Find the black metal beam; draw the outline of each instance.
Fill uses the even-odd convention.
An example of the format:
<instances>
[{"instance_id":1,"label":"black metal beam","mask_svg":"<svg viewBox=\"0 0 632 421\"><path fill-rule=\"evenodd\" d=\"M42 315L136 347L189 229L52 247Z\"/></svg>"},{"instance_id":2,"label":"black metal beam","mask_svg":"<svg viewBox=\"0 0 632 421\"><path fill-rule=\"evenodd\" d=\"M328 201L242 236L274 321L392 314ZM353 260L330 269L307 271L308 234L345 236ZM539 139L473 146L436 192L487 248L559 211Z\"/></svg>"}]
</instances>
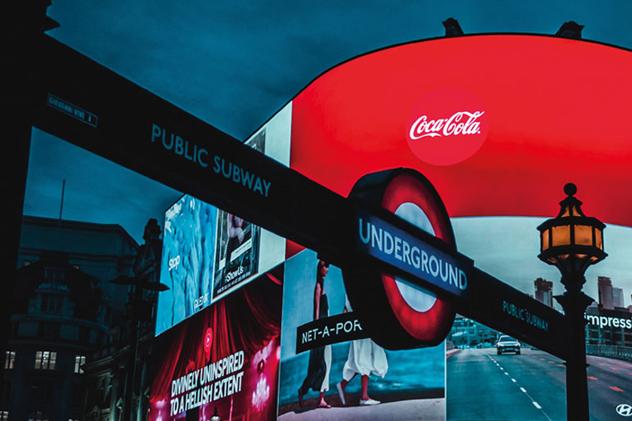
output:
<instances>
[{"instance_id":1,"label":"black metal beam","mask_svg":"<svg viewBox=\"0 0 632 421\"><path fill-rule=\"evenodd\" d=\"M568 355L568 345L565 340L566 336L566 325L565 318L562 314L499 280L476 267L470 275L470 294L468 298L457 302L457 310L460 314L485 324L495 329L513 336L562 359L566 359Z\"/></svg>"},{"instance_id":2,"label":"black metal beam","mask_svg":"<svg viewBox=\"0 0 632 421\"><path fill-rule=\"evenodd\" d=\"M41 74L43 85L47 86L48 101L40 106L36 125L43 130L172 187L195 196L306 246L317 249L333 260L339 260L340 229L345 226L346 213L345 199L274 160L244 145L239 141L62 44L48 37L41 48L47 64ZM267 195L259 194L213 171L216 159L227 165L236 165L270 183ZM186 152L178 156L175 145L171 151L164 147L160 139L152 140L153 129L162 128L166 143L171 142L171 135L180 137ZM191 160L195 150L207 168Z\"/></svg>"}]
</instances>

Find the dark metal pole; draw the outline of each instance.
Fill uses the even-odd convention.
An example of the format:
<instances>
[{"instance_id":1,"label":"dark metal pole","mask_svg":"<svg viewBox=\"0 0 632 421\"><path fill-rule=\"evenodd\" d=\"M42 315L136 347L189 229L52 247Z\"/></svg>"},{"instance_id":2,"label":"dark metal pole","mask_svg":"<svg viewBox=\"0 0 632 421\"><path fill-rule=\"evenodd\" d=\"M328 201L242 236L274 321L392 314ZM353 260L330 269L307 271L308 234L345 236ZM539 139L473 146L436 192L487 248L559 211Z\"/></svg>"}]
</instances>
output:
<instances>
[{"instance_id":1,"label":"dark metal pole","mask_svg":"<svg viewBox=\"0 0 632 421\"><path fill-rule=\"evenodd\" d=\"M9 72L4 78L2 106L3 126L2 181L1 185L5 202L3 206L6 211L1 231L5 251L2 255L2 267L6 270L3 282L3 293L0 299L0 329L4 332L11 332L9 319L17 259L21 233L22 219L32 128L37 107L46 95L38 77L38 71L45 65L40 56L38 47L44 35L44 31L52 27L46 15L47 1L12 2L17 8L12 9L11 17L2 22L7 34L4 38L6 49L3 53L3 69ZM10 335L4 334L0 336L0 351L3 359Z\"/></svg>"},{"instance_id":2,"label":"dark metal pole","mask_svg":"<svg viewBox=\"0 0 632 421\"><path fill-rule=\"evenodd\" d=\"M138 305L142 297L142 288L135 283L132 288L130 308L130 323L131 327L130 338L130 350L126 367L126 380L125 391L124 414L123 420L128 421L132 420L135 381L136 375L136 365L138 349L138 324L139 324L137 315L138 311Z\"/></svg>"},{"instance_id":3,"label":"dark metal pole","mask_svg":"<svg viewBox=\"0 0 632 421\"><path fill-rule=\"evenodd\" d=\"M554 297L563 307L567 321L569 354L566 365L567 421L589 421L589 408L587 378L587 365L585 347L585 328L586 322L584 316L586 309L594 300L582 292L581 288L585 280L582 274L563 275L563 283L566 287L566 291L563 295ZM568 279L573 277L577 279Z\"/></svg>"}]
</instances>

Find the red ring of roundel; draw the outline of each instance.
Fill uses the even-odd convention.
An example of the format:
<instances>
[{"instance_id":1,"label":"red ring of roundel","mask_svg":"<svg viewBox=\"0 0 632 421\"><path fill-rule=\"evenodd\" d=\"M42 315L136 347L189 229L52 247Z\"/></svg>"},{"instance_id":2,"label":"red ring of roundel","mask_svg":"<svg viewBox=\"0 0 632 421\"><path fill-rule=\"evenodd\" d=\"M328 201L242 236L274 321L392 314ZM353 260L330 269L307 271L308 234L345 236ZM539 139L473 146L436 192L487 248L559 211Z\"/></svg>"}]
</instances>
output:
<instances>
[{"instance_id":1,"label":"red ring of roundel","mask_svg":"<svg viewBox=\"0 0 632 421\"><path fill-rule=\"evenodd\" d=\"M451 304L445 300L438 297L435 303L430 309L424 312L417 311L409 306L404 299L393 276L382 274L381 277L387 298L395 316L406 332L417 340L428 342L435 342L438 336L445 334L454 317L454 311ZM408 202L416 204L426 213L437 237L454 247L454 240L449 219L441 203L437 201L436 193L419 179L409 174L401 174L394 177L389 183L384 192L382 199L382 207L393 213L403 203Z\"/></svg>"}]
</instances>

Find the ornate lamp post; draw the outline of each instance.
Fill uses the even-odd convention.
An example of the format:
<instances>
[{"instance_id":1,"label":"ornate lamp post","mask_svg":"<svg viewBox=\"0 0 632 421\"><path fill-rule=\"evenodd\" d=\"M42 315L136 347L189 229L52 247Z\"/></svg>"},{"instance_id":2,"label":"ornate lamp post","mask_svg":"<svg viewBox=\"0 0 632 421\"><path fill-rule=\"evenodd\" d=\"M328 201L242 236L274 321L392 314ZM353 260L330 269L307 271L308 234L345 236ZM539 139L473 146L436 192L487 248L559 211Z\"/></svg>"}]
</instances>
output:
<instances>
[{"instance_id":1,"label":"ornate lamp post","mask_svg":"<svg viewBox=\"0 0 632 421\"><path fill-rule=\"evenodd\" d=\"M603 233L606 225L595 218L586 216L581 209L582 202L573 196L578 191L574 184L568 183L563 187L567 197L560 202L561 209L557 217L547 220L539 226L541 251L538 257L546 263L558 267L562 276L561 281L565 288L565 294L554 297L563 307L567 321L569 353L567 359L566 381L567 397L567 419L575 421L589 421L589 416L586 369L585 338L585 325L584 314L586 309L594 300L581 291L586 280L584 274L588 266L604 259L608 255L604 252Z\"/></svg>"},{"instance_id":2,"label":"ornate lamp post","mask_svg":"<svg viewBox=\"0 0 632 421\"><path fill-rule=\"evenodd\" d=\"M111 282L117 284L130 286L129 301L129 311L130 333L129 341L131 346L126 367L128 372L125 378L125 395L123 420L130 421L138 418L133 414L137 401L134 397L134 389L136 385L140 322L152 322L152 309L153 303L146 300L145 291L157 292L166 291L169 287L159 282L160 264L162 244L160 237L161 231L156 219L152 218L146 224L143 237L145 243L141 245L135 258L133 270L134 276L120 276Z\"/></svg>"},{"instance_id":3,"label":"ornate lamp post","mask_svg":"<svg viewBox=\"0 0 632 421\"><path fill-rule=\"evenodd\" d=\"M128 372L125 378L125 389L124 420L134 420L133 411L134 388L136 383L139 339L138 337L139 325L140 321L147 321L151 319L151 304L143 299L143 291L150 291L161 292L169 289L166 285L159 283L148 282L144 279L125 276L120 276L111 283L131 286L130 299L129 305L130 309L130 322L131 328L129 342L130 340L131 348L128 355L128 361L126 367Z\"/></svg>"}]
</instances>

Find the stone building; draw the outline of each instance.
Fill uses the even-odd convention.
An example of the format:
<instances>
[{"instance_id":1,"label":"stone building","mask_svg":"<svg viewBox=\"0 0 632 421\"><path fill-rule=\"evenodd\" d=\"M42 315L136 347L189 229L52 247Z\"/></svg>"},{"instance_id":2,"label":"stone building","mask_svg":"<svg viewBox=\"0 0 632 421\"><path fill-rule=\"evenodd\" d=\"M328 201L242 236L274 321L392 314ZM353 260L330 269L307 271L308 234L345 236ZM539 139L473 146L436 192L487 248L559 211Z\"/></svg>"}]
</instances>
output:
<instances>
[{"instance_id":1,"label":"stone building","mask_svg":"<svg viewBox=\"0 0 632 421\"><path fill-rule=\"evenodd\" d=\"M123 320L128 287L111 283L112 279L132 273L132 268L139 246L121 226L24 216L15 278L8 280L12 306L7 348L3 350L2 377L2 394L0 398L0 419L33 420L82 420L86 380L84 368L96 350L107 346L111 340L110 327Z\"/></svg>"}]
</instances>

